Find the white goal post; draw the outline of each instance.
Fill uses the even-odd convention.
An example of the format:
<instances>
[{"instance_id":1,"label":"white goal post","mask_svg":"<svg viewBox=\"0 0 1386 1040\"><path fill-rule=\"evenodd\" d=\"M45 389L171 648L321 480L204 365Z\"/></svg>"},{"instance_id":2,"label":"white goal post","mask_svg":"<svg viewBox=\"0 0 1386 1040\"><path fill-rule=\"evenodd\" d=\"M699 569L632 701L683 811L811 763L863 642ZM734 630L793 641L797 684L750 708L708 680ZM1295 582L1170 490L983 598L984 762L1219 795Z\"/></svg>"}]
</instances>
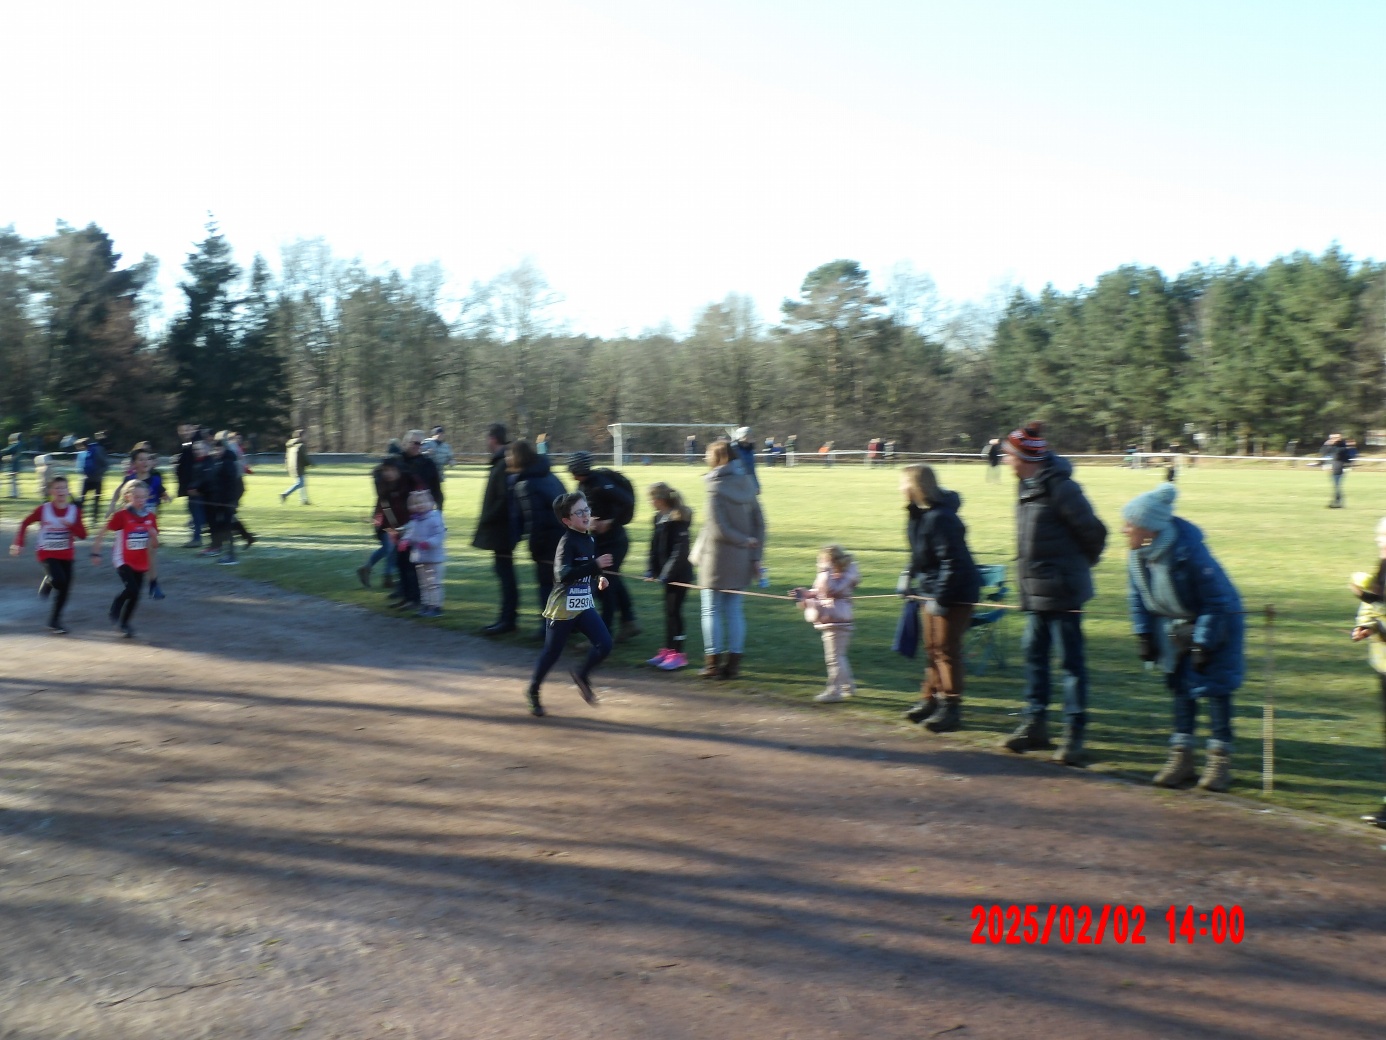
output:
<instances>
[{"instance_id":1,"label":"white goal post","mask_svg":"<svg viewBox=\"0 0 1386 1040\"><path fill-rule=\"evenodd\" d=\"M613 439L613 464L618 467L624 465L626 441L625 431L635 429L675 429L683 431L706 430L718 430L730 439L735 430L741 425L737 423L682 423L616 423L608 426Z\"/></svg>"}]
</instances>

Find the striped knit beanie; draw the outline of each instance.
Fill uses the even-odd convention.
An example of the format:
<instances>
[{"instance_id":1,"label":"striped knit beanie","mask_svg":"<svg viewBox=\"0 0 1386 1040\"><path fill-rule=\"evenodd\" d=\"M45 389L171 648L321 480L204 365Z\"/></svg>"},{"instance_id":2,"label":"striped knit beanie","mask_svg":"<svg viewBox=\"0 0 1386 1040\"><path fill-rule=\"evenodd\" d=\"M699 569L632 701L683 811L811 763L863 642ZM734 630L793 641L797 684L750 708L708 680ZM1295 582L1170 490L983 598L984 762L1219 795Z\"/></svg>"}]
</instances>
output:
<instances>
[{"instance_id":1,"label":"striped knit beanie","mask_svg":"<svg viewBox=\"0 0 1386 1040\"><path fill-rule=\"evenodd\" d=\"M1002 446L1005 451L1025 462L1041 462L1049 454L1049 445L1042 435L1043 424L1037 420L1011 432L1002 442Z\"/></svg>"}]
</instances>

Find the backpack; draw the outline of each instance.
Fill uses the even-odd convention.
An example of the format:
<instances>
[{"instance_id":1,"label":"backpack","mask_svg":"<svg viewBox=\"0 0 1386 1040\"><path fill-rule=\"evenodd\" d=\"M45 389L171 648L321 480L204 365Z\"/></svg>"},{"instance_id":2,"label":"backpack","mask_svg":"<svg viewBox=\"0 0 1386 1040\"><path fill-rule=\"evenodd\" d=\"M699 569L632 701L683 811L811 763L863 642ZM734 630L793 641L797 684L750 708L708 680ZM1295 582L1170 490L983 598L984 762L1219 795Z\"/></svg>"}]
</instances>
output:
<instances>
[{"instance_id":1,"label":"backpack","mask_svg":"<svg viewBox=\"0 0 1386 1040\"><path fill-rule=\"evenodd\" d=\"M99 479L103 476L108 466L107 458L105 449L99 443L92 443L87 447L83 467L83 476L94 480Z\"/></svg>"},{"instance_id":2,"label":"backpack","mask_svg":"<svg viewBox=\"0 0 1386 1040\"><path fill-rule=\"evenodd\" d=\"M622 488L630 498L630 505L623 503L618 515L612 518L618 526L627 526L634 520L635 501L636 497L633 486L627 477L619 471L608 469L601 469L602 476L610 478L613 483Z\"/></svg>"}]
</instances>

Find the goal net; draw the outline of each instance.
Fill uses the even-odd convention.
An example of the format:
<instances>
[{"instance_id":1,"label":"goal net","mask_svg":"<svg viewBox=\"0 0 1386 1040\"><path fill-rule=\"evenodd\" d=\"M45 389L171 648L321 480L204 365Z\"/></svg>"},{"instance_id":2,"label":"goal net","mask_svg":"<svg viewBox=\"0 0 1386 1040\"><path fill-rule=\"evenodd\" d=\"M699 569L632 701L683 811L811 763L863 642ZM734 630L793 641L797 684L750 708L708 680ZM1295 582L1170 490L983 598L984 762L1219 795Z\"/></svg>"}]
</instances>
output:
<instances>
[{"instance_id":1,"label":"goal net","mask_svg":"<svg viewBox=\"0 0 1386 1040\"><path fill-rule=\"evenodd\" d=\"M627 457L639 454L673 456L687 455L690 444L694 446L693 454L699 455L708 442L722 436L731 437L740 424L734 423L693 423L683 424L661 423L617 423L607 426L613 438L613 463L618 467L624 465ZM653 446L677 449L661 452L644 449Z\"/></svg>"}]
</instances>

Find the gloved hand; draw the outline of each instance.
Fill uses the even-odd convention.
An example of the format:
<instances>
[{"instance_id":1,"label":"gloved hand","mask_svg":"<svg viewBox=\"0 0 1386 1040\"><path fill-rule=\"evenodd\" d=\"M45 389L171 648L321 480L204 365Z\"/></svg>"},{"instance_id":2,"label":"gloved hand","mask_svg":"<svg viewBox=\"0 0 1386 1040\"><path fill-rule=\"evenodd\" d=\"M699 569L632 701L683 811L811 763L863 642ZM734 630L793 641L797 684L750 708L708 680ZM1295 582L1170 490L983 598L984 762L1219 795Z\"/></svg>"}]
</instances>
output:
<instances>
[{"instance_id":1,"label":"gloved hand","mask_svg":"<svg viewBox=\"0 0 1386 1040\"><path fill-rule=\"evenodd\" d=\"M1139 645L1139 649L1138 653L1139 659L1145 662L1153 662L1157 659L1158 655L1153 639L1149 633L1142 633L1137 636Z\"/></svg>"},{"instance_id":2,"label":"gloved hand","mask_svg":"<svg viewBox=\"0 0 1386 1040\"><path fill-rule=\"evenodd\" d=\"M929 599L924 602L924 608L925 612L932 616L939 617L945 617L948 613L948 606L935 599Z\"/></svg>"},{"instance_id":3,"label":"gloved hand","mask_svg":"<svg viewBox=\"0 0 1386 1040\"><path fill-rule=\"evenodd\" d=\"M1190 649L1190 661L1194 671L1199 674L1204 674L1210 664L1211 656L1206 648L1196 644Z\"/></svg>"}]
</instances>

